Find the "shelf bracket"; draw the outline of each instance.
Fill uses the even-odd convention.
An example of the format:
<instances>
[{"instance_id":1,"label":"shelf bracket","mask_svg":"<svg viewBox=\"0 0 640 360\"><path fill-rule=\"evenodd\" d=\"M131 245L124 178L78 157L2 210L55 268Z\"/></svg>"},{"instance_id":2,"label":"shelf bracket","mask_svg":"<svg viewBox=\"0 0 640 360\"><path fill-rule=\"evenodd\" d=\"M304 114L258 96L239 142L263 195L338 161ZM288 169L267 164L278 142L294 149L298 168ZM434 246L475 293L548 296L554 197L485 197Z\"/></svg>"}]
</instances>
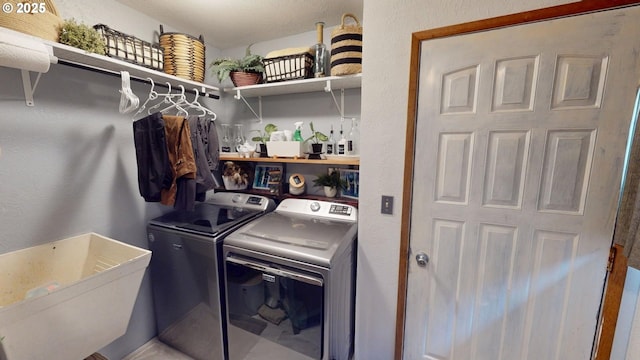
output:
<instances>
[{"instance_id":1,"label":"shelf bracket","mask_svg":"<svg viewBox=\"0 0 640 360\"><path fill-rule=\"evenodd\" d=\"M338 104L338 102L332 89L331 84L331 80L327 80L326 85L324 88L324 91L330 93L337 108L340 115L341 119L344 119L344 89L340 89L341 91L341 104Z\"/></svg>"},{"instance_id":2,"label":"shelf bracket","mask_svg":"<svg viewBox=\"0 0 640 360\"><path fill-rule=\"evenodd\" d=\"M34 107L34 101L33 96L34 94L42 73L38 73L34 83L31 83L31 78L30 74L28 70L21 70L22 79L26 105L30 107Z\"/></svg>"},{"instance_id":3,"label":"shelf bracket","mask_svg":"<svg viewBox=\"0 0 640 360\"><path fill-rule=\"evenodd\" d=\"M262 110L262 98L260 95L258 98L258 112L257 114L251 105L250 105L244 96L242 96L241 92L238 88L236 91L236 95L233 97L237 100L242 100L249 109L259 121L259 123L263 123Z\"/></svg>"}]
</instances>

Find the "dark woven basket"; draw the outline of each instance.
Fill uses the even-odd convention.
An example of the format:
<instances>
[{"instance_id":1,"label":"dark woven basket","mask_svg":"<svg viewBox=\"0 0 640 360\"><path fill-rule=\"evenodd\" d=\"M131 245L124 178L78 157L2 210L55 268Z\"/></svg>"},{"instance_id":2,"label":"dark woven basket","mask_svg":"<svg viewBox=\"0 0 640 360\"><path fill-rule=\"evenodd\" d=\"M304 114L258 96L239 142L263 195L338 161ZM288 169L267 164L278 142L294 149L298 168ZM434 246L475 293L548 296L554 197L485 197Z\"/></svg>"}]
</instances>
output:
<instances>
[{"instance_id":1,"label":"dark woven basket","mask_svg":"<svg viewBox=\"0 0 640 360\"><path fill-rule=\"evenodd\" d=\"M262 59L265 67L266 81L268 83L292 80L312 78L313 74L312 68L313 68L314 57L306 51L305 53Z\"/></svg>"},{"instance_id":2,"label":"dark woven basket","mask_svg":"<svg viewBox=\"0 0 640 360\"><path fill-rule=\"evenodd\" d=\"M163 71L163 55L161 47L142 40L133 36L114 30L103 24L98 24L93 26L101 35L105 43L105 52L107 56L115 58L156 70Z\"/></svg>"},{"instance_id":3,"label":"dark woven basket","mask_svg":"<svg viewBox=\"0 0 640 360\"><path fill-rule=\"evenodd\" d=\"M198 38L192 36L187 34L175 33L165 33L161 24L159 41L164 53L164 72L173 75L183 78L203 83L205 75L205 47L202 35Z\"/></svg>"}]
</instances>

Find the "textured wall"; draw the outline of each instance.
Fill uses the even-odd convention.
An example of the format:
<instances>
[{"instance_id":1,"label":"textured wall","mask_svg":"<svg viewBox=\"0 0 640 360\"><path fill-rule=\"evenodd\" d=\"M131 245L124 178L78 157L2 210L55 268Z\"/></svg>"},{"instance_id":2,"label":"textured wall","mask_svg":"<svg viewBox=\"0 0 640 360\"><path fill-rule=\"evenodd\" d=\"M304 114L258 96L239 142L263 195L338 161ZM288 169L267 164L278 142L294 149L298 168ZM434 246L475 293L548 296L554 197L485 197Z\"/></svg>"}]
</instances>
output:
<instances>
[{"instance_id":1,"label":"textured wall","mask_svg":"<svg viewBox=\"0 0 640 360\"><path fill-rule=\"evenodd\" d=\"M146 243L144 227L146 220L166 209L143 203L137 192L135 158L131 136L131 119L117 113L119 79L54 66L49 74L44 75L35 95L36 107L25 107L18 70L0 68L0 218L0 253L91 230L142 246ZM405 0L400 2L369 0L364 4L364 46L362 104L358 104L359 91L347 93L347 114L358 114L361 106L363 153L361 157L361 184L356 332L356 359L365 360L392 359L394 342L398 260L401 207L411 34L417 31L571 2L564 0L535 0L529 1L485 0L481 2L469 0ZM58 8L64 17L86 18L88 23L100 22L150 40L159 23L140 14L131 13L114 1L89 0L85 1L57 0ZM316 119L324 131L336 118L333 99L321 96L299 95L266 99L263 110L268 121L280 122L284 126L300 119ZM104 354L115 360L140 345L154 333L148 280L145 280L127 336L110 345ZM223 122L243 121L249 129L260 127L251 113L234 99L210 103ZM298 46L314 33L258 44L253 48L262 53L270 49ZM380 198L382 194L396 197L394 215L379 214ZM144 94L149 90L146 86L135 84L136 94ZM216 49L208 49L207 58L212 59L219 54Z\"/></svg>"},{"instance_id":2,"label":"textured wall","mask_svg":"<svg viewBox=\"0 0 640 360\"><path fill-rule=\"evenodd\" d=\"M137 172L132 133L132 117L118 113L120 78L53 64L51 70L42 76L34 96L35 107L26 107L19 70L0 67L0 229L0 254L86 232L93 231L138 246L147 247L145 226L148 220L171 209L160 205L145 203L138 193ZM100 23L149 41L156 40L159 22L111 0L57 0L56 5L63 19L73 18L88 25ZM263 102L264 122L273 122L284 128L293 129L295 121L314 121L319 130L328 132L329 126L339 124L339 114L329 94L318 93L265 98ZM145 276L127 334L100 351L112 360L120 359L156 334L149 278ZM264 127L241 102L226 94L221 101L200 98L200 102L207 105L219 115L220 122L244 124L247 131ZM312 44L315 39L315 30L308 33L258 44L253 49L262 54L275 49ZM346 91L345 102L348 115L358 115L360 111L360 89ZM291 167L289 169L310 176L327 170L323 167ZM133 91L144 100L149 91L149 85L132 83ZM222 53L217 49L207 46L207 64ZM223 54L232 56L245 54L243 47ZM206 83L216 83L207 71ZM257 99L249 99L250 103L257 109ZM180 31L166 25L164 31Z\"/></svg>"},{"instance_id":3,"label":"textured wall","mask_svg":"<svg viewBox=\"0 0 640 360\"><path fill-rule=\"evenodd\" d=\"M132 137L132 120L130 115L122 115L118 113L120 79L59 65L52 65L50 71L42 76L34 95L35 107L26 107L19 70L0 67L0 229L0 253L11 251L90 231L96 232L138 246L147 247L145 225L148 219L168 210L156 204L146 204L139 195L137 184L137 169ZM132 12L118 3L92 0L84 1L56 0L57 6L62 18L74 18L87 24L104 23L115 29L151 39L159 23L141 14ZM155 329L149 281L145 276L134 310L127 335L117 340L102 352L111 359L119 359L155 335ZM149 86L133 83L133 90L142 97L148 93Z\"/></svg>"}]
</instances>

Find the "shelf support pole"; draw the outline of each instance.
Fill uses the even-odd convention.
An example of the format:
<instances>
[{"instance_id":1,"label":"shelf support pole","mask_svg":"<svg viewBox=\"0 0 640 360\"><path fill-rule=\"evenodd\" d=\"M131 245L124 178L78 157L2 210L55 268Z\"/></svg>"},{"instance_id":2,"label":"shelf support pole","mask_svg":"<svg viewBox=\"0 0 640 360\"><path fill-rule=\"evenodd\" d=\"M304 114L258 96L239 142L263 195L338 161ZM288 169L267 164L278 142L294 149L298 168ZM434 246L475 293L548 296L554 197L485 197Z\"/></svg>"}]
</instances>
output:
<instances>
[{"instance_id":1,"label":"shelf support pole","mask_svg":"<svg viewBox=\"0 0 640 360\"><path fill-rule=\"evenodd\" d=\"M324 88L324 91L330 93L338 111L340 115L341 119L344 119L344 89L340 89L341 91L341 104L338 104L338 102L332 89L331 84L331 80L327 80L326 85Z\"/></svg>"},{"instance_id":2,"label":"shelf support pole","mask_svg":"<svg viewBox=\"0 0 640 360\"><path fill-rule=\"evenodd\" d=\"M42 73L36 73L38 74L35 81L33 86L31 82L31 77L29 71L23 69L21 71L23 86L25 97L25 101L27 106L32 107L34 106L34 101L33 96L34 94Z\"/></svg>"},{"instance_id":3,"label":"shelf support pole","mask_svg":"<svg viewBox=\"0 0 640 360\"><path fill-rule=\"evenodd\" d=\"M249 109L259 121L259 123L263 123L262 112L262 96L258 96L258 109L259 113L256 113L253 108L248 102L244 96L242 96L241 92L238 88L236 91L236 95L233 97L237 100L242 100Z\"/></svg>"}]
</instances>

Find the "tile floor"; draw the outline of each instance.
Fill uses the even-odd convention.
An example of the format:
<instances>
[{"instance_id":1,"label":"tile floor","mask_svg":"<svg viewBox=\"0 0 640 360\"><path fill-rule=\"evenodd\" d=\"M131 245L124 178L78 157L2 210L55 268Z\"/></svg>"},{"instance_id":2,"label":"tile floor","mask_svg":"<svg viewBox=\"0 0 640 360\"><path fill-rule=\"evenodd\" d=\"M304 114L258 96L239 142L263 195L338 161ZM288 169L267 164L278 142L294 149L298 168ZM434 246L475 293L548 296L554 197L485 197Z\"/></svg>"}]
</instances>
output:
<instances>
[{"instance_id":1,"label":"tile floor","mask_svg":"<svg viewBox=\"0 0 640 360\"><path fill-rule=\"evenodd\" d=\"M244 360L262 360L266 359L271 360L283 359L290 360L313 360L313 358L288 348L277 343L258 336L234 326L230 326L229 331L236 333L232 337L238 343L231 343L232 347L241 344L235 354L239 355ZM127 356L122 360L195 360L165 344L156 338L154 338ZM277 331L277 327L273 327L273 331ZM310 331L319 331L319 326L318 328Z\"/></svg>"}]
</instances>

